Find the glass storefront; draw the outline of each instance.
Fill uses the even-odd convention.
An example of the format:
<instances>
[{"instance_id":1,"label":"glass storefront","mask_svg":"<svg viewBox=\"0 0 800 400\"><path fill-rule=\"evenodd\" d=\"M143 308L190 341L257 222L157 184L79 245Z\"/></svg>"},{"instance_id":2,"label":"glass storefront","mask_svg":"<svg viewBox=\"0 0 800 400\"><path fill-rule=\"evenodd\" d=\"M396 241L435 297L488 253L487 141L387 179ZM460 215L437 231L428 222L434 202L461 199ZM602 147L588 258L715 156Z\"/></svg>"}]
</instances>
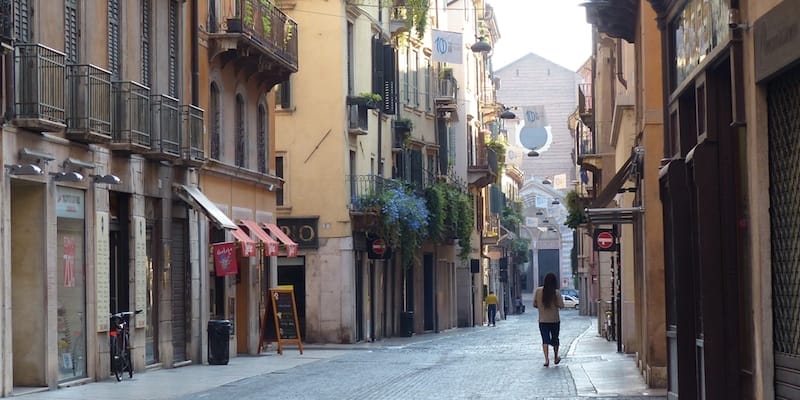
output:
<instances>
[{"instance_id":1,"label":"glass storefront","mask_svg":"<svg viewBox=\"0 0 800 400\"><path fill-rule=\"evenodd\" d=\"M77 189L58 187L56 205L57 225L57 283L57 297L58 363L59 381L86 377L86 301L85 278L85 192Z\"/></svg>"}]
</instances>

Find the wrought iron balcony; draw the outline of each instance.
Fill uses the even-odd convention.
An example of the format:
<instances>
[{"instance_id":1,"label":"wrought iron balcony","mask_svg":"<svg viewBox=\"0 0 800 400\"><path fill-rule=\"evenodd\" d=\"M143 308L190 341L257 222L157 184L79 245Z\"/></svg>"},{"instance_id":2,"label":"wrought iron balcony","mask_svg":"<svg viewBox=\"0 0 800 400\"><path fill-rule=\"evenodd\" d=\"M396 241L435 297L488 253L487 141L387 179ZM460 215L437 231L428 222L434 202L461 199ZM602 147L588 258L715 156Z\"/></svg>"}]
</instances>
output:
<instances>
[{"instance_id":1,"label":"wrought iron balcony","mask_svg":"<svg viewBox=\"0 0 800 400\"><path fill-rule=\"evenodd\" d=\"M348 133L356 135L364 135L368 134L368 118L367 107L362 104L353 104L347 103L348 113Z\"/></svg>"},{"instance_id":2,"label":"wrought iron balcony","mask_svg":"<svg viewBox=\"0 0 800 400\"><path fill-rule=\"evenodd\" d=\"M66 109L67 125L66 138L85 143L107 143L112 139L111 116L111 72L93 65L67 65L66 70L67 92L68 98Z\"/></svg>"},{"instance_id":3,"label":"wrought iron balcony","mask_svg":"<svg viewBox=\"0 0 800 400\"><path fill-rule=\"evenodd\" d=\"M16 91L14 125L41 132L48 131L61 131L66 127L65 120L65 54L42 45L35 44L16 44L15 49L15 73Z\"/></svg>"},{"instance_id":4,"label":"wrought iron balcony","mask_svg":"<svg viewBox=\"0 0 800 400\"><path fill-rule=\"evenodd\" d=\"M183 150L182 159L184 164L199 166L206 160L204 148L204 110L192 105L182 105Z\"/></svg>"},{"instance_id":5,"label":"wrought iron balcony","mask_svg":"<svg viewBox=\"0 0 800 400\"><path fill-rule=\"evenodd\" d=\"M178 99L172 97L164 94L151 95L151 149L145 154L151 158L165 160L174 160L181 157L181 132L180 128L181 112Z\"/></svg>"},{"instance_id":6,"label":"wrought iron balcony","mask_svg":"<svg viewBox=\"0 0 800 400\"><path fill-rule=\"evenodd\" d=\"M211 58L220 57L223 65L228 62L240 63L246 73L252 76L257 75L257 80L267 84L267 89L288 79L290 74L298 71L298 24L283 13L273 1L265 0L221 0L219 7L222 12L217 15L216 9L212 10L209 20L209 30L208 37L211 42Z\"/></svg>"},{"instance_id":7,"label":"wrought iron balcony","mask_svg":"<svg viewBox=\"0 0 800 400\"><path fill-rule=\"evenodd\" d=\"M457 109L457 81L451 77L442 77L437 80L436 89L434 100L437 109L443 111L452 111Z\"/></svg>"},{"instance_id":8,"label":"wrought iron balcony","mask_svg":"<svg viewBox=\"0 0 800 400\"><path fill-rule=\"evenodd\" d=\"M352 175L347 177L347 183L350 188L351 198L349 207L351 213L366 213L381 214L379 199L384 190L391 188L398 184L397 182L382 177L382 176L369 174L371 175Z\"/></svg>"},{"instance_id":9,"label":"wrought iron balcony","mask_svg":"<svg viewBox=\"0 0 800 400\"><path fill-rule=\"evenodd\" d=\"M592 127L594 118L593 117L593 108L592 85L591 83L578 84L578 100L579 114L583 122L588 126Z\"/></svg>"},{"instance_id":10,"label":"wrought iron balcony","mask_svg":"<svg viewBox=\"0 0 800 400\"><path fill-rule=\"evenodd\" d=\"M150 90L146 86L130 81L119 81L113 83L113 109L114 115L112 127L112 140L110 147L114 150L126 151L140 154L149 151L151 142L151 121Z\"/></svg>"},{"instance_id":11,"label":"wrought iron balcony","mask_svg":"<svg viewBox=\"0 0 800 400\"><path fill-rule=\"evenodd\" d=\"M468 167L468 179L470 186L478 188L484 187L497 180L498 168L498 158L496 152L484 144L477 146L476 158Z\"/></svg>"}]
</instances>

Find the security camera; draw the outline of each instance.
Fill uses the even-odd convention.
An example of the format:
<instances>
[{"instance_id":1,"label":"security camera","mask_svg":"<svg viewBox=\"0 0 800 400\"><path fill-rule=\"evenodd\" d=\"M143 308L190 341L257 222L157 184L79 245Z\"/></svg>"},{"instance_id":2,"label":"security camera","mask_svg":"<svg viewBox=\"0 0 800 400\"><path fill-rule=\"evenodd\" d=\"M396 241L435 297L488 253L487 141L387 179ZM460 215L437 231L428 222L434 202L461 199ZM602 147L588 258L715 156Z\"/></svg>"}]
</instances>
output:
<instances>
[{"instance_id":1,"label":"security camera","mask_svg":"<svg viewBox=\"0 0 800 400\"><path fill-rule=\"evenodd\" d=\"M741 23L740 17L740 13L738 9L733 8L729 10L729 20L728 25L731 30L741 29L746 30L750 29L748 23Z\"/></svg>"}]
</instances>

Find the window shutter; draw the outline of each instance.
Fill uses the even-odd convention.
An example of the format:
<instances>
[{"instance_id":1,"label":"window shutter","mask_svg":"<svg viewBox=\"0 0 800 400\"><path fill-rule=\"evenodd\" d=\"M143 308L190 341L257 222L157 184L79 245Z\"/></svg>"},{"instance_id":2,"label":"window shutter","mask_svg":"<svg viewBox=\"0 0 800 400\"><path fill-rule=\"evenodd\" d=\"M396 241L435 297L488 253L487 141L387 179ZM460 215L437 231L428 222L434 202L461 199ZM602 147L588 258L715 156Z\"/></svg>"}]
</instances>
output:
<instances>
[{"instance_id":1,"label":"window shutter","mask_svg":"<svg viewBox=\"0 0 800 400\"><path fill-rule=\"evenodd\" d=\"M448 172L449 151L448 140L448 130L447 121L441 117L436 118L436 123L435 127L437 135L437 143L439 147L439 169L443 174Z\"/></svg>"},{"instance_id":2,"label":"window shutter","mask_svg":"<svg viewBox=\"0 0 800 400\"><path fill-rule=\"evenodd\" d=\"M396 113L397 102L396 81L396 56L395 49L389 45L383 45L383 90L379 92L382 96L383 100L383 113L393 115Z\"/></svg>"},{"instance_id":3,"label":"window shutter","mask_svg":"<svg viewBox=\"0 0 800 400\"><path fill-rule=\"evenodd\" d=\"M383 45L381 39L373 39L372 42L372 92L379 94L383 97L384 73L384 64Z\"/></svg>"},{"instance_id":4,"label":"window shutter","mask_svg":"<svg viewBox=\"0 0 800 400\"><path fill-rule=\"evenodd\" d=\"M415 188L422 189L423 183L423 159L422 152L418 150L413 150L411 153L411 180L413 183Z\"/></svg>"},{"instance_id":5,"label":"window shutter","mask_svg":"<svg viewBox=\"0 0 800 400\"><path fill-rule=\"evenodd\" d=\"M290 79L288 79L281 83L279 87L280 105L281 109L290 109L292 104L291 99L291 86Z\"/></svg>"},{"instance_id":6,"label":"window shutter","mask_svg":"<svg viewBox=\"0 0 800 400\"><path fill-rule=\"evenodd\" d=\"M77 0L65 0L65 47L66 59L67 63L78 64L78 25L77 4Z\"/></svg>"},{"instance_id":7,"label":"window shutter","mask_svg":"<svg viewBox=\"0 0 800 400\"><path fill-rule=\"evenodd\" d=\"M30 41L30 15L29 0L14 0L14 37L17 42L26 43Z\"/></svg>"},{"instance_id":8,"label":"window shutter","mask_svg":"<svg viewBox=\"0 0 800 400\"><path fill-rule=\"evenodd\" d=\"M142 83L148 87L150 86L151 70L151 55L150 38L151 32L150 28L151 20L151 7L150 0L142 0L142 15L141 19L142 27Z\"/></svg>"},{"instance_id":9,"label":"window shutter","mask_svg":"<svg viewBox=\"0 0 800 400\"><path fill-rule=\"evenodd\" d=\"M120 80L120 56L119 52L120 46L120 15L119 0L108 0L109 35L108 44L109 68L113 79Z\"/></svg>"},{"instance_id":10,"label":"window shutter","mask_svg":"<svg viewBox=\"0 0 800 400\"><path fill-rule=\"evenodd\" d=\"M267 173L267 168L266 164L267 158L267 145L268 147L266 124L267 116L265 107L260 104L258 108L257 125L257 164L258 172L263 173Z\"/></svg>"},{"instance_id":11,"label":"window shutter","mask_svg":"<svg viewBox=\"0 0 800 400\"><path fill-rule=\"evenodd\" d=\"M177 97L178 89L177 85L178 77L177 65L178 39L177 14L177 3L173 0L169 0L168 31L168 83L169 95L173 97Z\"/></svg>"}]
</instances>

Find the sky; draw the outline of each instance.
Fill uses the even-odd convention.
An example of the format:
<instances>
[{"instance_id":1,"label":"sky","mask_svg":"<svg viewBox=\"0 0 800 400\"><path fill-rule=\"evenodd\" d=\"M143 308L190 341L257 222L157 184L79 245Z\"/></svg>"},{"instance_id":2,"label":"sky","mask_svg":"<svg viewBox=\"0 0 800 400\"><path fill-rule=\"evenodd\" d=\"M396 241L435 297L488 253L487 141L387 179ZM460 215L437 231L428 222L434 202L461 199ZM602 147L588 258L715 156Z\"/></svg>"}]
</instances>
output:
<instances>
[{"instance_id":1,"label":"sky","mask_svg":"<svg viewBox=\"0 0 800 400\"><path fill-rule=\"evenodd\" d=\"M571 70L576 71L591 56L591 26L587 24L585 8L579 5L589 0L486 0L493 7L501 38L496 44L492 58L494 70L498 69L530 53L534 53Z\"/></svg>"}]
</instances>

